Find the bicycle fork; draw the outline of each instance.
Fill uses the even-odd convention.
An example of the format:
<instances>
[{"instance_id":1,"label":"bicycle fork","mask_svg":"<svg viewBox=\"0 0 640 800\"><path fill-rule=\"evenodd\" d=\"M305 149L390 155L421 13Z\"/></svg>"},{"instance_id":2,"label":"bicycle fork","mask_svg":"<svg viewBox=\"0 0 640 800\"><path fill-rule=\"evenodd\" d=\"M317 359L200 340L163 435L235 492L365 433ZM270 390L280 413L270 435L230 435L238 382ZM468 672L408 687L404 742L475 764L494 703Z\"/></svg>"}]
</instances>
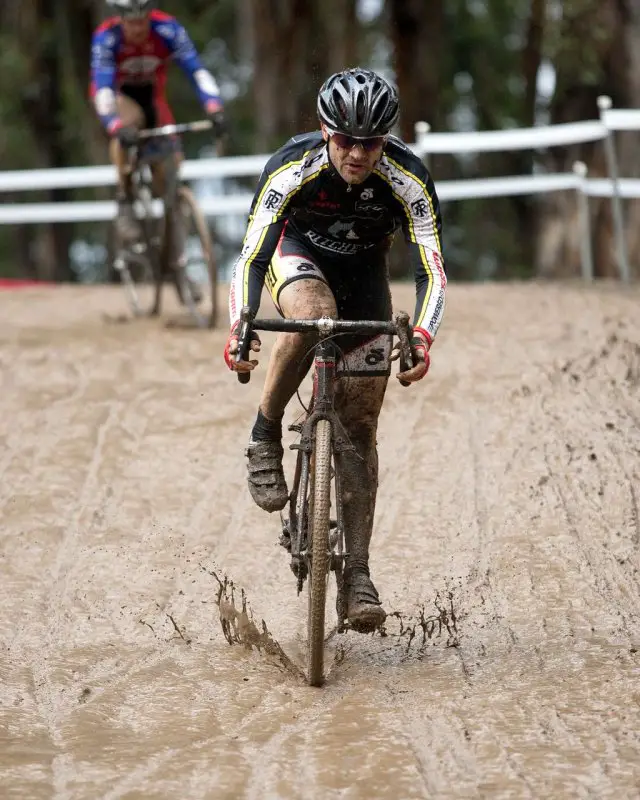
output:
<instances>
[{"instance_id":1,"label":"bicycle fork","mask_svg":"<svg viewBox=\"0 0 640 800\"><path fill-rule=\"evenodd\" d=\"M302 591L312 556L309 546L309 526L313 511L312 462L315 444L316 423L323 418L330 422L333 462L335 518L330 521L327 542L329 557L329 569L335 571L337 588L336 607L339 633L345 630L346 616L346 606L344 594L344 563L348 554L345 548L341 471L336 455L347 450L353 450L353 445L342 435L342 428L333 406L336 371L336 359L335 348L331 340L322 340L316 347L312 400L310 410L302 424L292 424L288 429L300 433L300 440L289 447L298 451L293 484L289 500L289 516L286 520L282 515L283 531L280 542L291 553L291 568L297 578L298 594Z\"/></svg>"}]
</instances>

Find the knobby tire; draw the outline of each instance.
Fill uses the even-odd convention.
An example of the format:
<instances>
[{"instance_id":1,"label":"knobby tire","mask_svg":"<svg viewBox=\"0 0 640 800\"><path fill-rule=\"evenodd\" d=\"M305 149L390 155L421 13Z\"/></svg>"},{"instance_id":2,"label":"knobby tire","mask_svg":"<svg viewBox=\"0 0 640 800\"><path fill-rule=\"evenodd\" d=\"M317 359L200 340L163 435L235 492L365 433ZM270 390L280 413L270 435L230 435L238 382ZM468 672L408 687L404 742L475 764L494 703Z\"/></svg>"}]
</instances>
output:
<instances>
[{"instance_id":1,"label":"knobby tire","mask_svg":"<svg viewBox=\"0 0 640 800\"><path fill-rule=\"evenodd\" d=\"M156 302L156 286L157 276L160 268L157 250L154 244L154 229L155 221L152 215L151 206L151 198L146 193L146 187L137 187L136 198L143 210L143 215L138 220L142 236L140 243L144 245L144 253L136 255L125 255L125 269L128 275L121 274L121 281L125 287L132 312L137 316L147 317L155 308ZM124 249L131 251L133 245L127 244Z\"/></svg>"},{"instance_id":2,"label":"knobby tire","mask_svg":"<svg viewBox=\"0 0 640 800\"><path fill-rule=\"evenodd\" d=\"M217 265L210 233L206 220L191 190L185 186L181 186L178 190L178 194L181 210L185 219L186 231L189 229L188 220L189 216L193 222L196 234L200 242L203 256L206 261L210 287L210 299L211 307L208 324L210 328L214 328L217 322L218 309L217 304Z\"/></svg>"},{"instance_id":3,"label":"knobby tire","mask_svg":"<svg viewBox=\"0 0 640 800\"><path fill-rule=\"evenodd\" d=\"M315 431L314 464L312 479L312 514L309 524L309 544L311 548L311 561L308 580L308 636L307 663L309 685L320 686L323 682L325 614L327 579L329 564L330 487L331 477L331 426L328 420L320 419L317 424Z\"/></svg>"}]
</instances>

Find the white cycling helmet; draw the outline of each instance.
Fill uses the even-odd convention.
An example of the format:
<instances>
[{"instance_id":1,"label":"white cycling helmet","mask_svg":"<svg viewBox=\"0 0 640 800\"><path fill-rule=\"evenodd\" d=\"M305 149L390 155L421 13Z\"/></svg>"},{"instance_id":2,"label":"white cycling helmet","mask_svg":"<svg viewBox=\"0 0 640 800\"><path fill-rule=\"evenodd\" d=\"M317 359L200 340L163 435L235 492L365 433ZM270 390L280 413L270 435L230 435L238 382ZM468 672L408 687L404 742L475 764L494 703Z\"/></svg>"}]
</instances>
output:
<instances>
[{"instance_id":1,"label":"white cycling helmet","mask_svg":"<svg viewBox=\"0 0 640 800\"><path fill-rule=\"evenodd\" d=\"M123 18L132 17L139 17L148 13L153 7L153 0L107 0L107 5L117 11Z\"/></svg>"}]
</instances>

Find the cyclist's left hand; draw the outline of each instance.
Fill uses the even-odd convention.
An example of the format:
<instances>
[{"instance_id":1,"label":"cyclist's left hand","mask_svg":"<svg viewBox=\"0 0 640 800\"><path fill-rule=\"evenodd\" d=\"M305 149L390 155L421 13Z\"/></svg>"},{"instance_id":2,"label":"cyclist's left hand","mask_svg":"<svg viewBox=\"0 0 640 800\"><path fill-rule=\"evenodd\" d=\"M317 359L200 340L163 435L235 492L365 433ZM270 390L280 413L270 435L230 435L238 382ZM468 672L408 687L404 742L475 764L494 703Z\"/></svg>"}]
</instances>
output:
<instances>
[{"instance_id":1,"label":"cyclist's left hand","mask_svg":"<svg viewBox=\"0 0 640 800\"><path fill-rule=\"evenodd\" d=\"M429 352L431 344L431 340L427 333L418 328L413 331L412 346L416 357L417 363L410 369L397 373L396 378L399 380L411 383L419 381L427 374L430 364L430 357ZM400 357L400 346L396 344L390 360L395 360Z\"/></svg>"}]
</instances>

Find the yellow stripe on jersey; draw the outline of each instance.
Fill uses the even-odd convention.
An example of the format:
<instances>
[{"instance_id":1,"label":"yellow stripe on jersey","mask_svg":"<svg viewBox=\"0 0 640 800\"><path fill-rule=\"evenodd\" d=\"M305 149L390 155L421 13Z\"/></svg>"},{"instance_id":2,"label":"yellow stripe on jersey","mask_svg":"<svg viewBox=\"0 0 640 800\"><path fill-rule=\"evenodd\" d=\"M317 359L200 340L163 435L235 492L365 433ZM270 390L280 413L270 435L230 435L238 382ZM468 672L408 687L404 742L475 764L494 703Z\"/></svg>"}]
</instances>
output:
<instances>
[{"instance_id":1,"label":"yellow stripe on jersey","mask_svg":"<svg viewBox=\"0 0 640 800\"><path fill-rule=\"evenodd\" d=\"M268 225L264 225L262 233L258 242L244 264L243 289L243 303L248 303L248 290L250 266L261 248L268 229ZM279 212L273 215L269 224L275 223L280 219L292 197L307 183L312 180L322 171L327 168L329 164L323 164L317 168L303 181L291 190L282 203ZM303 163L312 150L308 150L298 161L289 161L273 172L265 183L255 203L255 208L258 209L267 190L270 186L274 178L284 171L292 167ZM258 215L256 214L251 217L245 237L245 241L250 234L253 223Z\"/></svg>"},{"instance_id":2,"label":"yellow stripe on jersey","mask_svg":"<svg viewBox=\"0 0 640 800\"><path fill-rule=\"evenodd\" d=\"M248 304L249 287L249 274L250 272L249 267L255 254L260 251L268 230L268 225L263 228L262 234L254 250L249 259L245 263L243 277L243 305Z\"/></svg>"},{"instance_id":3,"label":"yellow stripe on jersey","mask_svg":"<svg viewBox=\"0 0 640 800\"><path fill-rule=\"evenodd\" d=\"M422 326L432 293L434 284L434 275L430 266L429 266L424 246L419 245L419 248L422 262L425 266L425 270L428 278L428 283L423 303L417 322L418 327Z\"/></svg>"},{"instance_id":4,"label":"yellow stripe on jersey","mask_svg":"<svg viewBox=\"0 0 640 800\"><path fill-rule=\"evenodd\" d=\"M320 166L316 169L287 195L284 200L278 213L274 217L273 221L277 221L285 209L290 200L300 189L310 181L316 178L319 173L328 168L328 162ZM292 163L299 163L297 162L289 162Z\"/></svg>"},{"instance_id":5,"label":"yellow stripe on jersey","mask_svg":"<svg viewBox=\"0 0 640 800\"><path fill-rule=\"evenodd\" d=\"M302 165L312 150L307 150L299 160L293 161L289 161L280 167L271 174L262 189L255 203L255 208L258 209L265 193L270 187L272 182L279 174L293 166ZM272 222L277 221L282 212L286 207L288 201L299 189L302 186L315 177L320 172L328 166L328 164L324 164L313 171L304 181L289 192L282 204L279 212L273 215Z\"/></svg>"},{"instance_id":6,"label":"yellow stripe on jersey","mask_svg":"<svg viewBox=\"0 0 640 800\"><path fill-rule=\"evenodd\" d=\"M385 154L388 162L408 177L415 181L423 190L427 198L434 230L434 234L437 244L439 250L442 250L441 244L439 237L435 212L432 198L425 183L418 178L415 174L409 171L396 161Z\"/></svg>"},{"instance_id":7,"label":"yellow stripe on jersey","mask_svg":"<svg viewBox=\"0 0 640 800\"><path fill-rule=\"evenodd\" d=\"M413 221L413 217L408 204L403 197L400 196L395 189L392 181L382 172L376 168L375 173L385 181L391 189L392 193L402 205L405 211L409 226L409 232L411 240L418 248L419 255L427 276L428 282L425 296L417 324L419 327L421 325L433 291L434 279L433 271L427 257L425 247L417 242ZM411 173L397 165L400 170L409 177L415 179L423 188L428 198L434 222L434 233L439 247L439 240L437 232L431 199L423 183ZM397 164L390 159L387 159L395 165Z\"/></svg>"},{"instance_id":8,"label":"yellow stripe on jersey","mask_svg":"<svg viewBox=\"0 0 640 800\"><path fill-rule=\"evenodd\" d=\"M258 209L262 201L264 195L274 178L287 169L294 165L302 164L311 151L311 150L305 152L299 161L290 161L284 164L272 173L271 174L263 187L256 201L255 208Z\"/></svg>"},{"instance_id":9,"label":"yellow stripe on jersey","mask_svg":"<svg viewBox=\"0 0 640 800\"><path fill-rule=\"evenodd\" d=\"M409 226L409 232L411 241L416 242L416 240L413 222L413 217L409 206L406 200L400 195L396 191L392 181L381 171L378 169L374 169L374 174L378 175L389 186L394 197L400 202L404 209Z\"/></svg>"}]
</instances>

